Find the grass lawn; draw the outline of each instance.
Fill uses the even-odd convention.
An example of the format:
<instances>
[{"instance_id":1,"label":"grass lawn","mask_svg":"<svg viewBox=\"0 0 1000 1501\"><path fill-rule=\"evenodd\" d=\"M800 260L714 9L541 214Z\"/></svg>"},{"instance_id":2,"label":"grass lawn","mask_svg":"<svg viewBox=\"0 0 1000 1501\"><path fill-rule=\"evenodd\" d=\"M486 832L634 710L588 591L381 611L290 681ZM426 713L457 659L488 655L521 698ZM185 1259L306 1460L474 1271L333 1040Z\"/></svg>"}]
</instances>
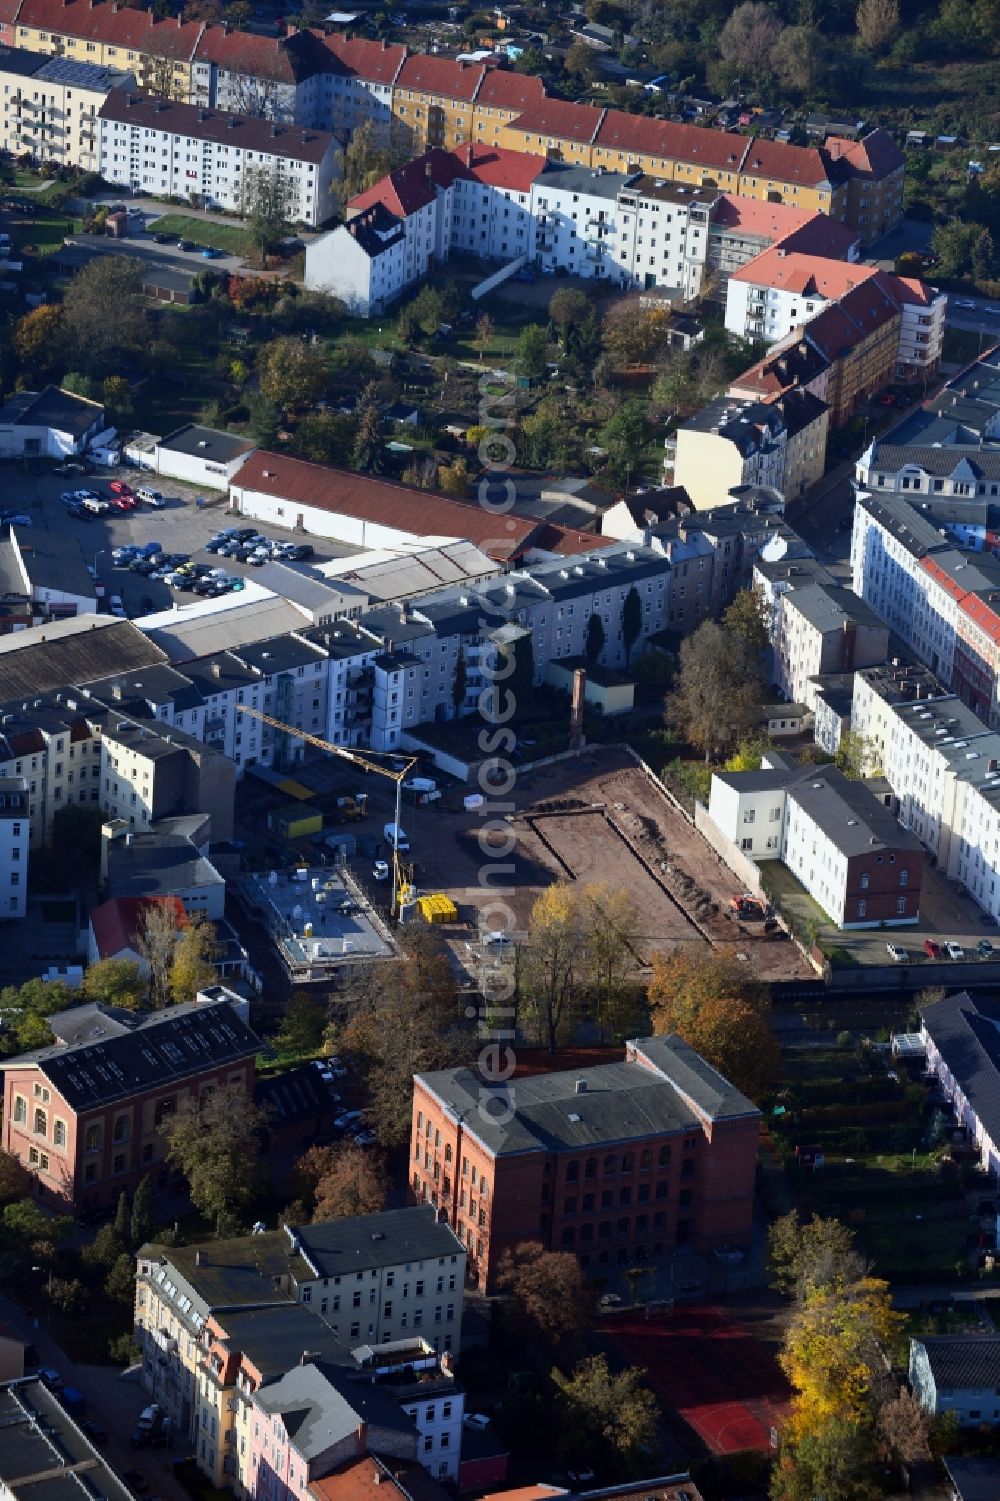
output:
<instances>
[{"instance_id":1,"label":"grass lawn","mask_svg":"<svg viewBox=\"0 0 1000 1501\"><path fill-rule=\"evenodd\" d=\"M949 327L945 331L942 352L942 361L964 365L977 358L983 347L988 347L991 341L982 337L978 332Z\"/></svg>"},{"instance_id":2,"label":"grass lawn","mask_svg":"<svg viewBox=\"0 0 1000 1501\"><path fill-rule=\"evenodd\" d=\"M203 308L197 307L163 311L161 325L164 336L176 344L180 352L179 368L148 380L136 397L134 417L136 424L156 433L165 433L182 424L196 420L205 404L224 389L214 370L216 351L215 338L205 328Z\"/></svg>"},{"instance_id":3,"label":"grass lawn","mask_svg":"<svg viewBox=\"0 0 1000 1501\"><path fill-rule=\"evenodd\" d=\"M190 240L199 246L216 248L224 252L245 257L254 253L255 247L247 230L237 224L215 224L181 214L170 213L150 222L150 230L154 233L163 233Z\"/></svg>"},{"instance_id":4,"label":"grass lawn","mask_svg":"<svg viewBox=\"0 0 1000 1501\"><path fill-rule=\"evenodd\" d=\"M31 219L21 218L12 226L12 235L16 250L46 255L61 248L67 235L78 233L83 225L81 221L64 212L55 213L49 210Z\"/></svg>"}]
</instances>

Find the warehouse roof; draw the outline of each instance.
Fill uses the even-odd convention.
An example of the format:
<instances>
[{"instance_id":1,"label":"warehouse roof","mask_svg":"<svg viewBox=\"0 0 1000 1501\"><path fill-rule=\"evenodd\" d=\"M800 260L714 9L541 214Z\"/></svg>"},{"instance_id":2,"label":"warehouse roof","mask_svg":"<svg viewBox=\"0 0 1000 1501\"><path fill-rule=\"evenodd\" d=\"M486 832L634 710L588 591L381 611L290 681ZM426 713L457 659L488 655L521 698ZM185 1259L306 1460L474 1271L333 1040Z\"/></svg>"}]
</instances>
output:
<instances>
[{"instance_id":1,"label":"warehouse roof","mask_svg":"<svg viewBox=\"0 0 1000 1501\"><path fill-rule=\"evenodd\" d=\"M22 699L29 704L48 691L91 682L116 672L125 671L164 661L165 654L131 622L94 614L88 614L63 621L53 622L0 638L0 704Z\"/></svg>"}]
</instances>

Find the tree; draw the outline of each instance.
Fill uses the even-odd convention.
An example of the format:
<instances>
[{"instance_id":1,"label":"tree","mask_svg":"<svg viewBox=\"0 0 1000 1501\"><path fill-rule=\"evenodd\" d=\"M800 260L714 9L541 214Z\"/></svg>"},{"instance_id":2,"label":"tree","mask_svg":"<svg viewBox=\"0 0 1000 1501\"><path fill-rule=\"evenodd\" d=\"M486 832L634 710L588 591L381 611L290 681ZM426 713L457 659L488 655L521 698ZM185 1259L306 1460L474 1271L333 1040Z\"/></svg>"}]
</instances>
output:
<instances>
[{"instance_id":1,"label":"tree","mask_svg":"<svg viewBox=\"0 0 1000 1501\"><path fill-rule=\"evenodd\" d=\"M169 1159L186 1177L192 1201L202 1213L214 1219L220 1235L239 1209L250 1203L258 1188L260 1142L258 1134L267 1118L240 1087L234 1087L203 1091L200 1099L185 1098L174 1115L166 1118L161 1127Z\"/></svg>"},{"instance_id":2,"label":"tree","mask_svg":"<svg viewBox=\"0 0 1000 1501\"><path fill-rule=\"evenodd\" d=\"M905 1387L900 1387L897 1395L889 1399L880 1409L877 1420L877 1431L885 1457L908 1466L930 1457L931 1418L911 1391Z\"/></svg>"},{"instance_id":3,"label":"tree","mask_svg":"<svg viewBox=\"0 0 1000 1501\"><path fill-rule=\"evenodd\" d=\"M856 25L859 38L863 46L873 52L880 52L886 49L898 33L900 21L898 0L861 0L856 13Z\"/></svg>"},{"instance_id":4,"label":"tree","mask_svg":"<svg viewBox=\"0 0 1000 1501\"><path fill-rule=\"evenodd\" d=\"M51 1304L66 1317L74 1317L82 1313L87 1306L88 1298L86 1289L79 1279L65 1279L53 1276L49 1278L46 1289L47 1296Z\"/></svg>"},{"instance_id":5,"label":"tree","mask_svg":"<svg viewBox=\"0 0 1000 1501\"><path fill-rule=\"evenodd\" d=\"M766 600L761 592L750 586L738 591L724 613L722 621L725 630L738 636L753 650L762 651L770 645L770 613Z\"/></svg>"},{"instance_id":6,"label":"tree","mask_svg":"<svg viewBox=\"0 0 1000 1501\"><path fill-rule=\"evenodd\" d=\"M373 122L366 121L353 131L343 154L342 175L342 190L345 201L373 185L391 169L391 153L377 141Z\"/></svg>"},{"instance_id":7,"label":"tree","mask_svg":"<svg viewBox=\"0 0 1000 1501\"><path fill-rule=\"evenodd\" d=\"M290 178L273 167L261 167L246 166L243 173L241 210L249 231L260 250L262 263L268 250L287 232L290 214L294 201L293 190ZM254 112L265 113L269 107L266 100L260 100Z\"/></svg>"},{"instance_id":8,"label":"tree","mask_svg":"<svg viewBox=\"0 0 1000 1501\"><path fill-rule=\"evenodd\" d=\"M588 665L592 665L598 661L604 648L605 642L605 632L603 622L599 614L592 612L588 620L585 645L585 655Z\"/></svg>"},{"instance_id":9,"label":"tree","mask_svg":"<svg viewBox=\"0 0 1000 1501\"><path fill-rule=\"evenodd\" d=\"M991 280L997 274L998 264L996 246L992 235L988 229L982 228L971 245L970 265L973 278L978 282Z\"/></svg>"},{"instance_id":10,"label":"tree","mask_svg":"<svg viewBox=\"0 0 1000 1501\"><path fill-rule=\"evenodd\" d=\"M477 1045L458 1024L453 976L438 934L427 928L408 928L400 933L403 949L401 961L359 977L344 997L348 1018L340 1044L347 1051L357 1054L371 1098L370 1112L383 1145L389 1148L409 1139L413 1074L447 1067L465 1061Z\"/></svg>"},{"instance_id":11,"label":"tree","mask_svg":"<svg viewBox=\"0 0 1000 1501\"><path fill-rule=\"evenodd\" d=\"M218 977L216 963L220 951L214 925L205 918L194 917L178 933L170 969L169 987L172 999L177 1004L193 1001L199 991L216 983Z\"/></svg>"},{"instance_id":12,"label":"tree","mask_svg":"<svg viewBox=\"0 0 1000 1501\"><path fill-rule=\"evenodd\" d=\"M645 441L645 414L642 406L637 400L627 400L601 428L598 443L608 451L609 465L618 481L627 484L629 474L638 461Z\"/></svg>"},{"instance_id":13,"label":"tree","mask_svg":"<svg viewBox=\"0 0 1000 1501\"><path fill-rule=\"evenodd\" d=\"M596 1292L574 1254L548 1251L539 1243L529 1242L516 1246L505 1254L499 1269L498 1284L511 1298L511 1331L527 1349L540 1343L564 1364L578 1351L595 1312Z\"/></svg>"},{"instance_id":14,"label":"tree","mask_svg":"<svg viewBox=\"0 0 1000 1501\"><path fill-rule=\"evenodd\" d=\"M297 411L312 405L322 393L327 383L327 370L322 354L299 337L281 336L263 345L256 356L260 393L267 400L283 411Z\"/></svg>"},{"instance_id":15,"label":"tree","mask_svg":"<svg viewBox=\"0 0 1000 1501\"><path fill-rule=\"evenodd\" d=\"M759 657L742 640L713 621L706 620L680 644L678 671L670 704L670 716L692 746L703 751L707 764L719 750L743 740L758 724L764 699L763 685Z\"/></svg>"},{"instance_id":16,"label":"tree","mask_svg":"<svg viewBox=\"0 0 1000 1501\"><path fill-rule=\"evenodd\" d=\"M109 958L90 965L84 975L81 993L86 1000L132 1011L140 1010L147 998L148 984L139 965L131 960Z\"/></svg>"},{"instance_id":17,"label":"tree","mask_svg":"<svg viewBox=\"0 0 1000 1501\"><path fill-rule=\"evenodd\" d=\"M108 420L113 424L121 425L132 415L133 405L131 389L127 380L120 375L113 375L105 378L101 384L100 399L107 411Z\"/></svg>"},{"instance_id":18,"label":"tree","mask_svg":"<svg viewBox=\"0 0 1000 1501\"><path fill-rule=\"evenodd\" d=\"M782 23L772 7L757 0L748 0L734 9L719 34L717 44L720 55L726 61L738 67L743 74L759 79L770 72L773 49L782 31Z\"/></svg>"},{"instance_id":19,"label":"tree","mask_svg":"<svg viewBox=\"0 0 1000 1501\"><path fill-rule=\"evenodd\" d=\"M858 780L865 776L878 774L877 757L873 745L857 730L844 730L841 734L840 741L834 757L834 763L849 779Z\"/></svg>"},{"instance_id":20,"label":"tree","mask_svg":"<svg viewBox=\"0 0 1000 1501\"><path fill-rule=\"evenodd\" d=\"M816 26L786 26L777 37L771 53L771 66L780 83L789 93L805 98L813 97L825 85L830 65L830 50L827 40Z\"/></svg>"},{"instance_id":21,"label":"tree","mask_svg":"<svg viewBox=\"0 0 1000 1501\"><path fill-rule=\"evenodd\" d=\"M528 324L522 329L517 341L516 360L522 374L531 379L539 378L545 373L548 351L548 343L544 328L538 324Z\"/></svg>"},{"instance_id":22,"label":"tree","mask_svg":"<svg viewBox=\"0 0 1000 1501\"><path fill-rule=\"evenodd\" d=\"M63 318L62 309L55 304L43 304L20 318L14 327L12 335L13 348L25 372L32 380L46 380L57 367L60 358L61 334Z\"/></svg>"},{"instance_id":23,"label":"tree","mask_svg":"<svg viewBox=\"0 0 1000 1501\"><path fill-rule=\"evenodd\" d=\"M638 956L640 937L634 904L630 893L622 888L613 889L601 883L587 885L577 907L582 930L584 954L582 970L599 1034L603 1041L609 1034L617 1039L624 1035L633 1019L635 989L633 977L640 962Z\"/></svg>"},{"instance_id":24,"label":"tree","mask_svg":"<svg viewBox=\"0 0 1000 1501\"><path fill-rule=\"evenodd\" d=\"M491 345L495 336L496 326L492 317L488 313L482 312L476 322L473 342L479 353L480 362L482 362L485 353Z\"/></svg>"},{"instance_id":25,"label":"tree","mask_svg":"<svg viewBox=\"0 0 1000 1501\"><path fill-rule=\"evenodd\" d=\"M598 74L598 59L595 50L581 39L573 42L565 54L563 66L566 73L577 80L581 84L590 84Z\"/></svg>"},{"instance_id":26,"label":"tree","mask_svg":"<svg viewBox=\"0 0 1000 1501\"><path fill-rule=\"evenodd\" d=\"M642 628L642 606L641 599L634 585L629 588L622 607L622 631L627 671L633 648L640 636Z\"/></svg>"},{"instance_id":27,"label":"tree","mask_svg":"<svg viewBox=\"0 0 1000 1501\"><path fill-rule=\"evenodd\" d=\"M654 1034L678 1034L737 1088L757 1101L776 1076L780 1055L778 1044L770 1025L771 1004L768 990L730 948L703 951L687 945L653 955L648 997Z\"/></svg>"},{"instance_id":28,"label":"tree","mask_svg":"<svg viewBox=\"0 0 1000 1501\"><path fill-rule=\"evenodd\" d=\"M580 1362L568 1378L555 1369L551 1372L556 1391L558 1419L558 1446L562 1453L618 1475L635 1473L655 1446L658 1414L655 1398L644 1386L645 1373L637 1366L611 1373L605 1355L599 1355Z\"/></svg>"},{"instance_id":29,"label":"tree","mask_svg":"<svg viewBox=\"0 0 1000 1501\"><path fill-rule=\"evenodd\" d=\"M125 1243L129 1233L131 1218L127 1191L123 1187L119 1196L114 1224L115 1233Z\"/></svg>"},{"instance_id":30,"label":"tree","mask_svg":"<svg viewBox=\"0 0 1000 1501\"><path fill-rule=\"evenodd\" d=\"M469 480L468 467L464 457L459 456L448 465L438 465L436 475L437 487L442 493L463 499L467 497Z\"/></svg>"},{"instance_id":31,"label":"tree","mask_svg":"<svg viewBox=\"0 0 1000 1501\"><path fill-rule=\"evenodd\" d=\"M105 1283L105 1292L112 1300L130 1306L134 1303L136 1267L134 1255L126 1252L119 1256L111 1267Z\"/></svg>"},{"instance_id":32,"label":"tree","mask_svg":"<svg viewBox=\"0 0 1000 1501\"><path fill-rule=\"evenodd\" d=\"M669 325L670 315L667 309L646 306L640 296L633 296L613 303L605 315L602 327L603 347L614 370L624 370L649 362L660 348Z\"/></svg>"},{"instance_id":33,"label":"tree","mask_svg":"<svg viewBox=\"0 0 1000 1501\"><path fill-rule=\"evenodd\" d=\"M374 399L370 399L361 407L358 425L352 452L352 467L362 472L378 473L382 467L383 439L379 409Z\"/></svg>"},{"instance_id":34,"label":"tree","mask_svg":"<svg viewBox=\"0 0 1000 1501\"><path fill-rule=\"evenodd\" d=\"M460 714L466 697L468 676L464 649L460 643L456 658L452 689L452 702L456 716Z\"/></svg>"},{"instance_id":35,"label":"tree","mask_svg":"<svg viewBox=\"0 0 1000 1501\"><path fill-rule=\"evenodd\" d=\"M127 1249L126 1244L113 1225L105 1224L100 1227L91 1243L81 1247L81 1258L87 1267L109 1269L114 1263Z\"/></svg>"},{"instance_id":36,"label":"tree","mask_svg":"<svg viewBox=\"0 0 1000 1501\"><path fill-rule=\"evenodd\" d=\"M136 1250L147 1241L152 1230L152 1190L149 1176L144 1176L137 1185L133 1198L130 1226L130 1240L132 1248Z\"/></svg>"},{"instance_id":37,"label":"tree","mask_svg":"<svg viewBox=\"0 0 1000 1501\"><path fill-rule=\"evenodd\" d=\"M439 289L424 285L409 305L411 315L415 320L417 328L427 337L431 337L437 332L444 317L444 305L442 295Z\"/></svg>"},{"instance_id":38,"label":"tree","mask_svg":"<svg viewBox=\"0 0 1000 1501\"><path fill-rule=\"evenodd\" d=\"M123 362L140 355L148 341L148 321L145 311L142 265L127 256L99 256L81 268L72 278L64 295L61 334L62 347L78 360L84 373L94 375L115 374Z\"/></svg>"},{"instance_id":39,"label":"tree","mask_svg":"<svg viewBox=\"0 0 1000 1501\"><path fill-rule=\"evenodd\" d=\"M149 1000L153 1009L159 1009L170 1003L170 975L178 940L178 911L170 902L150 902L142 914L140 931L135 940L136 950L147 965L149 976Z\"/></svg>"},{"instance_id":40,"label":"tree","mask_svg":"<svg viewBox=\"0 0 1000 1501\"><path fill-rule=\"evenodd\" d=\"M768 1264L773 1283L781 1292L801 1298L817 1287L839 1287L865 1276L866 1264L855 1248L853 1234L841 1221L814 1216L803 1225L794 1209L774 1222L768 1231Z\"/></svg>"},{"instance_id":41,"label":"tree","mask_svg":"<svg viewBox=\"0 0 1000 1501\"><path fill-rule=\"evenodd\" d=\"M294 1165L292 1179L294 1191L313 1203L313 1221L318 1222L378 1213L385 1207L389 1187L384 1164L380 1156L347 1141L331 1146L312 1146Z\"/></svg>"},{"instance_id":42,"label":"tree","mask_svg":"<svg viewBox=\"0 0 1000 1501\"><path fill-rule=\"evenodd\" d=\"M325 1023L325 1009L322 1003L304 990L298 989L293 992L285 1011L281 1026L275 1040L278 1050L286 1057L299 1058L308 1057L316 1053L322 1043Z\"/></svg>"},{"instance_id":43,"label":"tree","mask_svg":"<svg viewBox=\"0 0 1000 1501\"><path fill-rule=\"evenodd\" d=\"M561 343L566 347L571 331L578 328L586 322L593 309L592 301L585 291L574 288L559 288L551 297L548 309L549 320L556 326Z\"/></svg>"},{"instance_id":44,"label":"tree","mask_svg":"<svg viewBox=\"0 0 1000 1501\"><path fill-rule=\"evenodd\" d=\"M970 273L973 248L981 231L981 226L956 220L936 225L931 240L931 248L934 255L938 257L940 276L947 278L962 278Z\"/></svg>"},{"instance_id":45,"label":"tree","mask_svg":"<svg viewBox=\"0 0 1000 1501\"><path fill-rule=\"evenodd\" d=\"M0 1151L0 1208L17 1200L29 1197L33 1190L35 1181L33 1175L25 1168L17 1157L5 1151Z\"/></svg>"},{"instance_id":46,"label":"tree","mask_svg":"<svg viewBox=\"0 0 1000 1501\"><path fill-rule=\"evenodd\" d=\"M565 1023L569 1020L574 995L577 966L582 956L582 937L572 887L566 882L558 882L546 888L533 904L528 925L528 935L523 960L522 994L526 996L527 1010L533 1017L539 1039L553 1054Z\"/></svg>"}]
</instances>

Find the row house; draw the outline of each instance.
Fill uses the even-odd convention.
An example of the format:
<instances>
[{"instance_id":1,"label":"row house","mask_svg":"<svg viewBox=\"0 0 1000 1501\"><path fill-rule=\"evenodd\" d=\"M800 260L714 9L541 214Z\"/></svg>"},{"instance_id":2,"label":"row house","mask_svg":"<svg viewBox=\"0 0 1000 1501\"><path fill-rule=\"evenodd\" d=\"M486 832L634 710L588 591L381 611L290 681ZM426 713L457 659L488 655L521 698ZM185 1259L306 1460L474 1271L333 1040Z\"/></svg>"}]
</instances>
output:
<instances>
[{"instance_id":1,"label":"row house","mask_svg":"<svg viewBox=\"0 0 1000 1501\"><path fill-rule=\"evenodd\" d=\"M410 1189L413 1200L431 1205L449 1222L467 1250L470 1284L492 1292L505 1253L524 1241L576 1255L584 1268L637 1262L684 1244L705 1251L724 1244L746 1245L750 1236L759 1111L680 1038L663 1036L629 1041L625 1061L576 1071L543 1074L483 1093L482 1080L464 1068L415 1075L410 1143ZM496 1092L497 1109L486 1098Z\"/></svg>"},{"instance_id":2,"label":"row house","mask_svg":"<svg viewBox=\"0 0 1000 1501\"><path fill-rule=\"evenodd\" d=\"M0 87L3 109L0 125L0 147L15 157L27 152L38 161L76 166L86 171L99 170L99 113L109 93L115 89L136 89L136 78L131 72L71 58L0 46Z\"/></svg>"},{"instance_id":3,"label":"row house","mask_svg":"<svg viewBox=\"0 0 1000 1501\"><path fill-rule=\"evenodd\" d=\"M160 1124L186 1100L200 1100L213 1091L230 1089L253 1095L254 1059L262 1044L228 999L195 1002L152 1013L123 1016L97 1004L71 1008L50 1018L55 1044L2 1060L4 1103L2 1146L35 1176L35 1191L41 1203L54 1211L75 1213L115 1204L123 1189L132 1192L145 1175L162 1187L170 1177Z\"/></svg>"},{"instance_id":4,"label":"row house","mask_svg":"<svg viewBox=\"0 0 1000 1501\"><path fill-rule=\"evenodd\" d=\"M821 674L849 672L886 662L890 631L881 617L857 595L837 584L810 581L781 593L775 613L773 645L777 680L783 696L789 701L808 704L810 679Z\"/></svg>"},{"instance_id":5,"label":"row house","mask_svg":"<svg viewBox=\"0 0 1000 1501\"><path fill-rule=\"evenodd\" d=\"M696 508L717 505L738 486L760 486L782 491L785 472L788 429L779 405L740 401L724 396L716 398L677 428L673 468L673 483L684 488Z\"/></svg>"},{"instance_id":6,"label":"row house","mask_svg":"<svg viewBox=\"0 0 1000 1501\"><path fill-rule=\"evenodd\" d=\"M195 49L205 27L202 21L185 21L180 17L156 18L151 11L138 11L112 0L17 0L6 7L0 29L0 43L135 74L141 89L165 98L185 100L192 98L192 66Z\"/></svg>"},{"instance_id":7,"label":"row house","mask_svg":"<svg viewBox=\"0 0 1000 1501\"><path fill-rule=\"evenodd\" d=\"M340 174L341 148L330 132L272 122L247 114L233 114L160 98L145 98L122 88L110 92L99 112L100 170L106 180L147 196L191 198L203 205L243 214L255 177L280 181L288 191L288 220L316 227L331 217L336 207L335 184Z\"/></svg>"}]
</instances>

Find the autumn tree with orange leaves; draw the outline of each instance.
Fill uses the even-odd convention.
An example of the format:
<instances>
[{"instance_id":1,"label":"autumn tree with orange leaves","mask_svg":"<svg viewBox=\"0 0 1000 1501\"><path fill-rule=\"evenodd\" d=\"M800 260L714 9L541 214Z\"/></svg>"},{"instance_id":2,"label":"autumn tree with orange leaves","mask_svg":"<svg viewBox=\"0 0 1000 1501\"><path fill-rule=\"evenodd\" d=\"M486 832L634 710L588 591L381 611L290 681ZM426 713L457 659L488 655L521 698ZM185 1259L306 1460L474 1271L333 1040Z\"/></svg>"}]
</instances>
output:
<instances>
[{"instance_id":1,"label":"autumn tree with orange leaves","mask_svg":"<svg viewBox=\"0 0 1000 1501\"><path fill-rule=\"evenodd\" d=\"M731 948L705 951L688 944L653 956L648 999L655 1034L678 1034L730 1082L753 1099L758 1101L777 1075L780 1048L770 1025L771 1005L769 990Z\"/></svg>"}]
</instances>

